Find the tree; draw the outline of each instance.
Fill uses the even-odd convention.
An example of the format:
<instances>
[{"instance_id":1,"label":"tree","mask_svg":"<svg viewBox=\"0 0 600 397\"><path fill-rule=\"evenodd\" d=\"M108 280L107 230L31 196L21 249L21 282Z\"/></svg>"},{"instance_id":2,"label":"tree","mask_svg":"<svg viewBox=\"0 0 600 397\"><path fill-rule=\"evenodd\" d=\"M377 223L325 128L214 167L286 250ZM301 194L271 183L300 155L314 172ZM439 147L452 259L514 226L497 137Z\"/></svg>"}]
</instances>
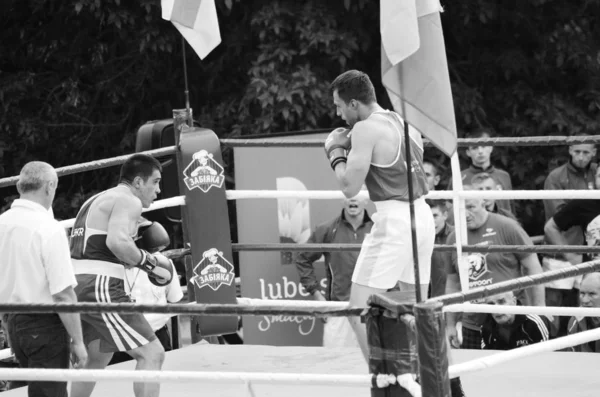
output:
<instances>
[{"instance_id":1,"label":"tree","mask_svg":"<svg viewBox=\"0 0 600 397\"><path fill-rule=\"evenodd\" d=\"M0 66L0 152L3 175L15 175L26 160L43 159L58 167L133 152L136 128L148 120L170 118L172 109L185 107L181 36L170 22L162 20L158 1L80 0L71 3L54 0L8 0L4 6ZM216 0L223 42L202 62L188 46L186 53L191 103L195 118L223 138L274 132L334 127L339 122L330 103L328 83L343 70L354 68L365 70L373 79L380 101L389 108L389 102L380 80L379 0L296 1L292 0ZM445 11L442 15L459 135L477 126L493 127L501 136L564 135L598 131L600 106L600 34L597 20L600 4L589 1L567 2L555 0L503 1L477 0L466 2L444 2ZM495 161L512 175L515 189L540 189L547 172L566 157L566 149L559 147L537 149L513 147L495 150ZM107 169L61 178L55 211L62 218L72 217L84 198L115 183L115 169ZM539 201L518 201L518 213L530 233L539 234L543 223L543 209ZM13 188L2 190L4 208L16 192ZM234 171L229 149L224 154L230 177Z\"/></svg>"}]
</instances>

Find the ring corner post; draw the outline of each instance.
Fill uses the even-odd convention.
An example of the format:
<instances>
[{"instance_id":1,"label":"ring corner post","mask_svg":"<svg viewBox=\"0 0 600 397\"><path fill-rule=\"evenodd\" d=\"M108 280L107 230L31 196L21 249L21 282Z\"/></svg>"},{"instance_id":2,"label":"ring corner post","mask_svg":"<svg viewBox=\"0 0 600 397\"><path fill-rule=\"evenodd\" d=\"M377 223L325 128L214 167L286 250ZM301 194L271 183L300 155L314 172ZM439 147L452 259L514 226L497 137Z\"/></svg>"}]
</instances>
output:
<instances>
[{"instance_id":1,"label":"ring corner post","mask_svg":"<svg viewBox=\"0 0 600 397\"><path fill-rule=\"evenodd\" d=\"M443 304L438 301L433 301L415 304L414 311L417 333L417 343L419 366L419 374L423 397L451 397L449 371L449 348L445 332L445 324L444 315L442 310Z\"/></svg>"},{"instance_id":2,"label":"ring corner post","mask_svg":"<svg viewBox=\"0 0 600 397\"><path fill-rule=\"evenodd\" d=\"M402 316L407 314L412 315L414 302L414 292L391 291L372 295L369 299L367 313L363 316L366 324L369 349L369 370L373 377L371 392L371 397L412 397L411 393L396 382L382 388L377 387L376 379L377 375L392 375L396 378L401 375L416 374L417 357L415 337L412 329L406 322L401 320Z\"/></svg>"},{"instance_id":3,"label":"ring corner post","mask_svg":"<svg viewBox=\"0 0 600 397\"><path fill-rule=\"evenodd\" d=\"M175 126L179 131L176 141L180 188L186 203L182 208L182 227L184 234L184 243L189 244L191 255L186 256L186 274L191 302L193 290L193 299L198 303L236 304L236 292L228 208L225 187L225 177L220 142L217 136L212 130L195 127L184 118L180 116L182 128L178 128L178 119L174 110ZM192 318L192 343L197 342L206 337L229 334L237 332L238 316L203 316Z\"/></svg>"}]
</instances>

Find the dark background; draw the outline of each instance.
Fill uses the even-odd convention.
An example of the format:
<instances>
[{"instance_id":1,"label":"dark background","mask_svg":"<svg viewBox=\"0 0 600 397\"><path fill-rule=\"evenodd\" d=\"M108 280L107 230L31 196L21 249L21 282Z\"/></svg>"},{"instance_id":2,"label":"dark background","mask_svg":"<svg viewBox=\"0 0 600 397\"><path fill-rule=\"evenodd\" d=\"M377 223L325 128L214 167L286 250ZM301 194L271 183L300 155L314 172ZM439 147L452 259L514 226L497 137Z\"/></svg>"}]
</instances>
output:
<instances>
[{"instance_id":1,"label":"dark background","mask_svg":"<svg viewBox=\"0 0 600 397\"><path fill-rule=\"evenodd\" d=\"M121 1L117 0L3 0L0 39L0 176L15 176L25 162L36 159L46 161L57 167L134 152L136 129L146 121L171 117L172 109L185 107L181 37L171 23L161 19L160 0ZM379 0L330 0L326 1L268 0L216 0L223 42L203 61L187 46L187 61L191 104L196 121L225 138L334 127L342 123L335 115L327 88L330 81L341 72L354 67L369 73L375 83L382 106L390 107L380 77ZM513 136L599 134L600 118L600 2L577 0L467 0L441 3L446 7L442 16L459 136L478 126L490 127L500 136ZM495 148L492 162L511 173L514 189L541 189L548 171L567 160L567 147ZM72 218L85 198L116 183L117 167L62 177L54 208L57 218ZM517 214L530 234L541 234L544 218L541 200L517 201ZM224 148L229 190L233 188L234 163L230 148ZM14 187L0 189L0 210L6 209L16 194ZM433 148L426 153L449 165L447 159Z\"/></svg>"}]
</instances>

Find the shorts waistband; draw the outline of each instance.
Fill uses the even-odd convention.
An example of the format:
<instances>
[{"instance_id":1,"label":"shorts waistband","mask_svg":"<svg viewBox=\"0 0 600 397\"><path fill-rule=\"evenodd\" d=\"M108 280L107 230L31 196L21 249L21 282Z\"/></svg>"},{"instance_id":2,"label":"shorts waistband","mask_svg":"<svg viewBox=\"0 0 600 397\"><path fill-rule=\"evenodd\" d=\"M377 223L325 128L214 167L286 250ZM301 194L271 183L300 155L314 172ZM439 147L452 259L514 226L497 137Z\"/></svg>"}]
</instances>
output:
<instances>
[{"instance_id":1,"label":"shorts waistband","mask_svg":"<svg viewBox=\"0 0 600 397\"><path fill-rule=\"evenodd\" d=\"M403 208L409 209L409 201L389 200L379 201L373 202L378 212L381 211L387 211L392 210L405 209ZM425 204L425 197L420 197L414 200L414 205L417 206Z\"/></svg>"},{"instance_id":2,"label":"shorts waistband","mask_svg":"<svg viewBox=\"0 0 600 397\"><path fill-rule=\"evenodd\" d=\"M89 274L102 275L106 276L120 279L124 279L124 271L125 269L123 265L105 261L84 259L85 260L72 259L75 274Z\"/></svg>"}]
</instances>

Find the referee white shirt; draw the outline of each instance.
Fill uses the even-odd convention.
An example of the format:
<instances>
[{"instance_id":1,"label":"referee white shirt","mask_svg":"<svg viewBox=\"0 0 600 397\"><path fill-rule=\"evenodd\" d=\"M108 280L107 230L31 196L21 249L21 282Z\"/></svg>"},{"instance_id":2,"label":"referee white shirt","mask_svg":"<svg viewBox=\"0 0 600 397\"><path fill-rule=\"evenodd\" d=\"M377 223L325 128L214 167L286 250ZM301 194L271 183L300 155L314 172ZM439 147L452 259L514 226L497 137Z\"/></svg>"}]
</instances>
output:
<instances>
[{"instance_id":1,"label":"referee white shirt","mask_svg":"<svg viewBox=\"0 0 600 397\"><path fill-rule=\"evenodd\" d=\"M2 258L0 262L0 302L11 303L54 303L52 296L71 286L75 288L77 284L71 260L68 242L64 228L53 218L52 213L41 205L32 201L24 199L16 199L9 210L0 215L0 254Z\"/></svg>"},{"instance_id":2,"label":"referee white shirt","mask_svg":"<svg viewBox=\"0 0 600 397\"><path fill-rule=\"evenodd\" d=\"M172 261L170 261L173 271L173 277L170 283L163 287L156 286L150 282L147 273L137 268L130 268L125 271L125 293L130 294L136 303L163 305L163 304L179 302L183 296L183 292L180 285L180 281ZM153 331L157 331L166 325L172 315L159 313L145 313L144 315Z\"/></svg>"}]
</instances>

